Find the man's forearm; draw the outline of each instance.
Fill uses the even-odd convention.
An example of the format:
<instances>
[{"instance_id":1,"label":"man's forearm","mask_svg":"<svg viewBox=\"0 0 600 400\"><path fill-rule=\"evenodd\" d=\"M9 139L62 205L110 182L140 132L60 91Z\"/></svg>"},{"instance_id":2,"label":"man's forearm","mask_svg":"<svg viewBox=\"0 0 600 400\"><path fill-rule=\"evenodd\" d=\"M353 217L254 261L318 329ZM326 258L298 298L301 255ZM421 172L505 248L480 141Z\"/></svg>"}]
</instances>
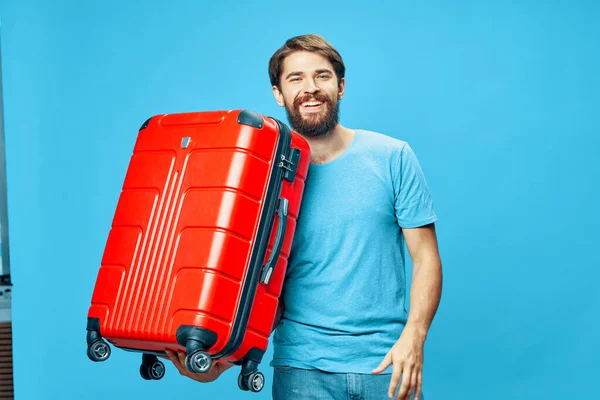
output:
<instances>
[{"instance_id":1,"label":"man's forearm","mask_svg":"<svg viewBox=\"0 0 600 400\"><path fill-rule=\"evenodd\" d=\"M423 255L413 261L413 275L410 294L410 309L406 328L411 330L416 334L424 341L426 337L433 319L440 303L442 287L442 267L439 255L436 251L426 251Z\"/></svg>"}]
</instances>

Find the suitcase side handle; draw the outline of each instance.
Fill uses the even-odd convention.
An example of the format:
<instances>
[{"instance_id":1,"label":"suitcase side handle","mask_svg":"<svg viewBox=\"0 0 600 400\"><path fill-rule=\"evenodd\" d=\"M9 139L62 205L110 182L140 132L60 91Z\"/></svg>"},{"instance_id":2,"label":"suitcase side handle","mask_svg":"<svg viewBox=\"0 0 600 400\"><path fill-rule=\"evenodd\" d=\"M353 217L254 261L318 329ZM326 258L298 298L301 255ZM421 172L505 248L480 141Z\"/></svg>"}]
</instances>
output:
<instances>
[{"instance_id":1,"label":"suitcase side handle","mask_svg":"<svg viewBox=\"0 0 600 400\"><path fill-rule=\"evenodd\" d=\"M279 257L285 235L287 220L289 201L285 198L279 198L279 206L277 214L278 216L278 228L272 251L266 264L264 265L262 274L260 279L260 283L268 284L271 278L273 270Z\"/></svg>"}]
</instances>

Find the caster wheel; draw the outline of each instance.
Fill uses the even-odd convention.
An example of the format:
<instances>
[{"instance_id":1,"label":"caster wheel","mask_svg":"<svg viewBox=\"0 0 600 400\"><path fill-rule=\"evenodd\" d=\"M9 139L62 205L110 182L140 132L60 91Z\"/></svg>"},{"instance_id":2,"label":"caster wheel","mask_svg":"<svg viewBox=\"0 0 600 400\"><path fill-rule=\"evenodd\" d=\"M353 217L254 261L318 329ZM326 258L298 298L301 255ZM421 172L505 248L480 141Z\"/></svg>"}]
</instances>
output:
<instances>
[{"instance_id":1,"label":"caster wheel","mask_svg":"<svg viewBox=\"0 0 600 400\"><path fill-rule=\"evenodd\" d=\"M141 365L140 366L140 370L139 368L140 376L145 380L150 380L152 379L149 374L148 367L143 364Z\"/></svg>"},{"instance_id":2,"label":"caster wheel","mask_svg":"<svg viewBox=\"0 0 600 400\"><path fill-rule=\"evenodd\" d=\"M203 351L198 351L193 353L186 357L186 367L190 372L195 373L204 373L211 369L212 363L212 359L208 354Z\"/></svg>"},{"instance_id":3,"label":"caster wheel","mask_svg":"<svg viewBox=\"0 0 600 400\"><path fill-rule=\"evenodd\" d=\"M239 388L243 391L249 391L249 389L246 383L246 380L242 374L240 373L238 376L238 384Z\"/></svg>"},{"instance_id":4,"label":"caster wheel","mask_svg":"<svg viewBox=\"0 0 600 400\"><path fill-rule=\"evenodd\" d=\"M165 367L163 363L161 361L157 360L157 361L152 364L152 365L148 366L148 369L150 377L154 380L158 380L162 379L165 373Z\"/></svg>"},{"instance_id":5,"label":"caster wheel","mask_svg":"<svg viewBox=\"0 0 600 400\"><path fill-rule=\"evenodd\" d=\"M263 389L264 385L264 375L260 372L257 371L252 373L247 377L247 379L246 383L249 388L250 391L255 392L259 392Z\"/></svg>"},{"instance_id":6,"label":"caster wheel","mask_svg":"<svg viewBox=\"0 0 600 400\"><path fill-rule=\"evenodd\" d=\"M90 345L87 350L87 354L90 359L95 362L100 362L104 361L109 358L111 352L110 348L108 344L102 340L98 340Z\"/></svg>"},{"instance_id":7,"label":"caster wheel","mask_svg":"<svg viewBox=\"0 0 600 400\"><path fill-rule=\"evenodd\" d=\"M143 362L140 366L140 374L143 379L148 380L158 380L162 379L164 375L166 370L164 365L161 361L157 360L152 361L149 363L145 363Z\"/></svg>"}]
</instances>

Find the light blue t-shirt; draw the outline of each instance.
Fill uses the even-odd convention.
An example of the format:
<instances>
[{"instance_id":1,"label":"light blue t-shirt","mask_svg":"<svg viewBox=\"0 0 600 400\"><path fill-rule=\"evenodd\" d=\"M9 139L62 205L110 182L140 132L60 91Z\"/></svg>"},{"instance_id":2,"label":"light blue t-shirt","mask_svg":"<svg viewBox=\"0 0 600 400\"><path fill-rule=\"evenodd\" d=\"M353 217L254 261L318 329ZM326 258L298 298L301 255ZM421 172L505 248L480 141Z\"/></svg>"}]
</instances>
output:
<instances>
[{"instance_id":1,"label":"light blue t-shirt","mask_svg":"<svg viewBox=\"0 0 600 400\"><path fill-rule=\"evenodd\" d=\"M270 366L290 366L336 372L372 373L398 339L407 320L404 240L401 229L421 226L437 220L428 186L416 157L407 143L376 132L356 130L351 144L340 156L328 163L310 165L283 289L284 313L273 337L274 356Z\"/></svg>"}]
</instances>

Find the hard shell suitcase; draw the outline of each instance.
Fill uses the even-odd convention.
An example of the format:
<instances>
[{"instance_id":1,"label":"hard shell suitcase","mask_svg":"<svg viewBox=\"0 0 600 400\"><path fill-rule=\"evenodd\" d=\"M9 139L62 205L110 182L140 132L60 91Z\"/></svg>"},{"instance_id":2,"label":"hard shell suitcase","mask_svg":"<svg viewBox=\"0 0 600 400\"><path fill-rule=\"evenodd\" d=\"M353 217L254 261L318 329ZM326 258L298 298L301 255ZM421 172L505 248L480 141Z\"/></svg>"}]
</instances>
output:
<instances>
[{"instance_id":1,"label":"hard shell suitcase","mask_svg":"<svg viewBox=\"0 0 600 400\"><path fill-rule=\"evenodd\" d=\"M241 390L261 391L265 378L257 369L266 350L276 313L307 174L310 150L307 142L280 121L249 110L227 110L155 115L141 126L124 181L94 287L87 322L87 355L93 362L106 361L112 352L109 343L120 349L142 353L141 376L149 380L162 378L166 368L157 356L166 355L165 350L186 351L186 368L195 373L207 372L216 358L242 366L238 381Z\"/></svg>"}]
</instances>

